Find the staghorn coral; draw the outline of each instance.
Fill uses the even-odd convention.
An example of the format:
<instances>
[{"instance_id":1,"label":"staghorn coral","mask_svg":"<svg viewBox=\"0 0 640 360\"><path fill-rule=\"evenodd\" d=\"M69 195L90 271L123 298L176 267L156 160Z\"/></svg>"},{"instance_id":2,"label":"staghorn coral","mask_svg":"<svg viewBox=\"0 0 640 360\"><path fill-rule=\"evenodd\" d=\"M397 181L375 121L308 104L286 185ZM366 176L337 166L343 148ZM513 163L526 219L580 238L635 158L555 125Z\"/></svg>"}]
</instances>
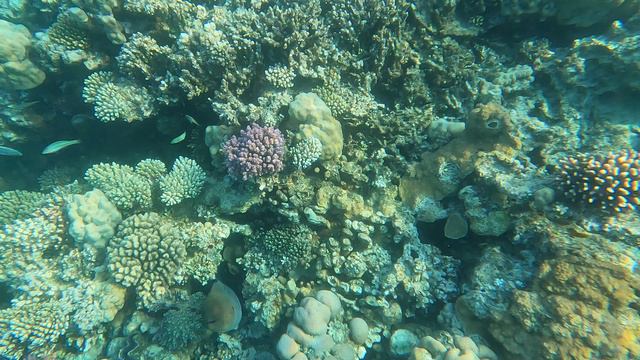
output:
<instances>
[{"instance_id":1,"label":"staghorn coral","mask_svg":"<svg viewBox=\"0 0 640 360\"><path fill-rule=\"evenodd\" d=\"M245 180L277 173L283 168L284 144L284 139L279 129L271 127L263 127L256 124L252 124L240 132L239 136L234 135L224 144L223 149L226 156L226 163L229 174L235 178Z\"/></svg>"},{"instance_id":2,"label":"staghorn coral","mask_svg":"<svg viewBox=\"0 0 640 360\"><path fill-rule=\"evenodd\" d=\"M108 245L107 249L109 269L115 281L127 287L134 287L137 293L139 306L150 307L171 293L171 286L177 282L176 276L179 267L186 256L186 249L179 231L172 222L155 213L145 213L132 216L122 221L115 236Z\"/></svg>"},{"instance_id":3,"label":"staghorn coral","mask_svg":"<svg viewBox=\"0 0 640 360\"><path fill-rule=\"evenodd\" d=\"M640 156L636 151L628 149L615 153L610 153L606 156L600 155L578 154L560 160L557 171L561 189L569 200L577 202L583 202L606 212L612 211L619 212L636 209L640 204Z\"/></svg>"},{"instance_id":4,"label":"staghorn coral","mask_svg":"<svg viewBox=\"0 0 640 360\"><path fill-rule=\"evenodd\" d=\"M170 172L159 179L159 187L161 191L160 200L165 204L170 206L178 204L185 199L194 198L200 193L204 184L206 177L204 170L193 160L181 156L176 159Z\"/></svg>"}]
</instances>

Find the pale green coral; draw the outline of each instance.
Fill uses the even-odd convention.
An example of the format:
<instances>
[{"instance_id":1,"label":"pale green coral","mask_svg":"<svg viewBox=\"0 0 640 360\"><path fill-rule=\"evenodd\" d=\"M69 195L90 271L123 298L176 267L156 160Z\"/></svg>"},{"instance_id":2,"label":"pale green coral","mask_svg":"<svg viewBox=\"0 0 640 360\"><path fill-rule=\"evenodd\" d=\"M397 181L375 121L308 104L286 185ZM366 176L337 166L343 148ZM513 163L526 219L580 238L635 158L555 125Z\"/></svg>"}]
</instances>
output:
<instances>
[{"instance_id":1,"label":"pale green coral","mask_svg":"<svg viewBox=\"0 0 640 360\"><path fill-rule=\"evenodd\" d=\"M185 199L194 198L200 193L204 184L206 177L206 173L194 160L183 157L178 157L174 164L170 173L160 178L159 186L162 193L160 197L161 201L169 206L178 204Z\"/></svg>"},{"instance_id":2,"label":"pale green coral","mask_svg":"<svg viewBox=\"0 0 640 360\"><path fill-rule=\"evenodd\" d=\"M120 121L130 122L143 120L153 115L156 111L154 100L146 88L137 86L133 82L125 81L116 81L112 73L101 71L90 75L85 79L83 91L83 97L86 103L94 105L94 113L96 117L103 122Z\"/></svg>"},{"instance_id":3,"label":"pale green coral","mask_svg":"<svg viewBox=\"0 0 640 360\"><path fill-rule=\"evenodd\" d=\"M32 356L38 358L44 358L48 356L55 346L60 336L65 334L69 319L60 302L52 300L44 303L31 303L5 309L0 311L0 355L17 360Z\"/></svg>"},{"instance_id":4,"label":"pale green coral","mask_svg":"<svg viewBox=\"0 0 640 360\"><path fill-rule=\"evenodd\" d=\"M157 181L161 176L165 175L167 171L166 166L162 161L154 159L146 159L139 162L135 167L135 172L150 181Z\"/></svg>"},{"instance_id":5,"label":"pale green coral","mask_svg":"<svg viewBox=\"0 0 640 360\"><path fill-rule=\"evenodd\" d=\"M101 190L107 197L112 202L120 209L124 211L139 210L149 209L152 205L152 183L148 179L137 173L131 166L114 163L100 163L87 170L85 174L85 180L94 187Z\"/></svg>"},{"instance_id":6,"label":"pale green coral","mask_svg":"<svg viewBox=\"0 0 640 360\"><path fill-rule=\"evenodd\" d=\"M19 190L13 190L0 193L0 224L7 224L17 219L25 218L38 208L43 205L48 196L46 194L35 192Z\"/></svg>"},{"instance_id":7,"label":"pale green coral","mask_svg":"<svg viewBox=\"0 0 640 360\"><path fill-rule=\"evenodd\" d=\"M135 287L140 306L149 307L161 300L171 292L171 286L176 284L178 270L186 255L186 250L179 230L174 223L156 213L146 213L131 216L123 221L119 226L116 234L107 247L109 269L115 281L127 287Z\"/></svg>"}]
</instances>

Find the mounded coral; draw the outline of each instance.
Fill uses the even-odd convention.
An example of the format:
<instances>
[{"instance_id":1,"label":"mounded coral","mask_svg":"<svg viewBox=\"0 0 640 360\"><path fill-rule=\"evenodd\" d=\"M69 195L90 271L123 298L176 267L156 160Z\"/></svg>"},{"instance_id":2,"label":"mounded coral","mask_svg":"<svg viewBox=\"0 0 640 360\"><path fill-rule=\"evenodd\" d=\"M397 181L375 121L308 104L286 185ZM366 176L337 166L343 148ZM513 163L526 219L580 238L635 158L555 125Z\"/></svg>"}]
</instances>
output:
<instances>
[{"instance_id":1,"label":"mounded coral","mask_svg":"<svg viewBox=\"0 0 640 360\"><path fill-rule=\"evenodd\" d=\"M132 287L136 290L139 304L145 307L150 307L169 294L172 286L177 282L176 275L180 266L186 257L186 249L180 233L174 224L156 213L145 213L131 216L120 223L116 235L109 243L107 249L109 269L115 281L127 287Z\"/></svg>"},{"instance_id":2,"label":"mounded coral","mask_svg":"<svg viewBox=\"0 0 640 360\"><path fill-rule=\"evenodd\" d=\"M332 116L331 111L323 101L315 93L299 93L289 105L289 118L285 126L297 132L298 136L305 138L314 137L318 139L322 145L322 150L321 161L334 160L340 157L342 153L344 139L340 122Z\"/></svg>"},{"instance_id":3,"label":"mounded coral","mask_svg":"<svg viewBox=\"0 0 640 360\"><path fill-rule=\"evenodd\" d=\"M635 358L640 356L640 317L631 305L638 302L639 280L637 275L622 267L593 259L587 261L578 257L568 256L546 261L542 263L532 287L525 290L515 290L513 303L502 321L490 325L489 330L510 352L525 359L536 359L573 358L577 359L594 358L608 359Z\"/></svg>"},{"instance_id":4,"label":"mounded coral","mask_svg":"<svg viewBox=\"0 0 640 360\"><path fill-rule=\"evenodd\" d=\"M520 141L511 134L512 126L509 113L501 105L494 103L478 105L470 114L463 133L436 151L423 153L421 162L414 164L407 174L401 179L399 188L401 198L408 206L415 207L425 196L435 200L440 200L458 190L463 179L470 175L475 169L475 164L480 153L496 151L503 153L506 158L513 157L521 145Z\"/></svg>"},{"instance_id":5,"label":"mounded coral","mask_svg":"<svg viewBox=\"0 0 640 360\"><path fill-rule=\"evenodd\" d=\"M0 87L9 90L21 90L32 89L43 83L46 77L45 73L29 60L28 50L31 45L31 33L24 25L14 24L5 20L0 20L0 37L4 39L11 39L11 41L4 41L0 47Z\"/></svg>"},{"instance_id":6,"label":"mounded coral","mask_svg":"<svg viewBox=\"0 0 640 360\"><path fill-rule=\"evenodd\" d=\"M107 243L115 233L115 229L122 219L121 215L117 208L112 204L100 190L94 190L81 195L72 195L67 198L65 209L65 213L69 221L69 233L80 246L92 246L99 249L104 249Z\"/></svg>"}]
</instances>

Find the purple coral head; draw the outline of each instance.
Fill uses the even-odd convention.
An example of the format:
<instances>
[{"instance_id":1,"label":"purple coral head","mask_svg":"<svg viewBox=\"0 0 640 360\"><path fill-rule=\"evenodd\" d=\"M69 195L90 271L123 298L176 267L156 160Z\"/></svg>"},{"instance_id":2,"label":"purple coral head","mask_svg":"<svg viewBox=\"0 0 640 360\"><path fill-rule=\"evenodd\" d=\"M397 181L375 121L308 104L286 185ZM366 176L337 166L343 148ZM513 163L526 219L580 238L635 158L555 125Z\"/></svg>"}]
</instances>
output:
<instances>
[{"instance_id":1,"label":"purple coral head","mask_svg":"<svg viewBox=\"0 0 640 360\"><path fill-rule=\"evenodd\" d=\"M245 130L241 130L239 136L234 135L224 144L223 149L226 156L226 164L229 174L236 179L248 180L248 179L276 173L282 170L283 166L284 150L284 139L282 134L279 129L272 127L265 127L255 124L250 124Z\"/></svg>"}]
</instances>

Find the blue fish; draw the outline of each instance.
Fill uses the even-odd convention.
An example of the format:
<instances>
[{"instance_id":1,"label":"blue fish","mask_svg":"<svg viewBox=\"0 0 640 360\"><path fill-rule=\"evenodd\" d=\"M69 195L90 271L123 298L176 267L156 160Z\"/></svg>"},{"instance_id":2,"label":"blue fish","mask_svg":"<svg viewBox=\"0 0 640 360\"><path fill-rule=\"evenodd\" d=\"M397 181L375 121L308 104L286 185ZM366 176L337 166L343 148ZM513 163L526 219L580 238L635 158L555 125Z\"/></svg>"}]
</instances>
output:
<instances>
[{"instance_id":1,"label":"blue fish","mask_svg":"<svg viewBox=\"0 0 640 360\"><path fill-rule=\"evenodd\" d=\"M22 156L23 154L19 151L12 148L7 147L3 146L0 146L0 156Z\"/></svg>"}]
</instances>

